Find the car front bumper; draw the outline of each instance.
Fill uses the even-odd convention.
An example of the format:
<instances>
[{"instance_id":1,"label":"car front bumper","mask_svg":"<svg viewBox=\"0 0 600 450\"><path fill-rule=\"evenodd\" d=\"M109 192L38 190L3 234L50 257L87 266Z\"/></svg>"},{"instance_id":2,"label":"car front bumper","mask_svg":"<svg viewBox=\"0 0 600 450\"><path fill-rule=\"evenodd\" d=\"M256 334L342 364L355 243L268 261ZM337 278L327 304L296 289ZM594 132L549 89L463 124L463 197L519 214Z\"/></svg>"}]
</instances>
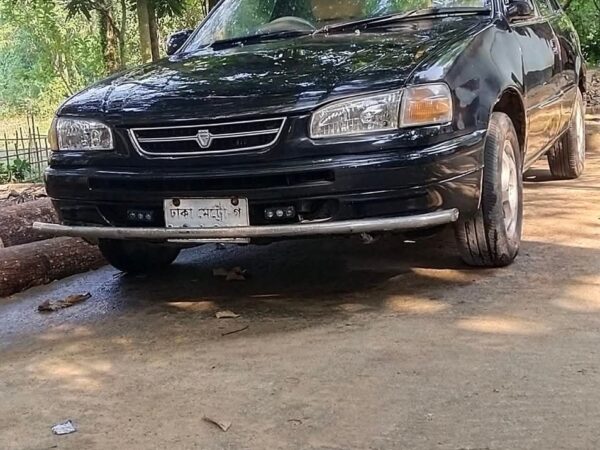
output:
<instances>
[{"instance_id":1,"label":"car front bumper","mask_svg":"<svg viewBox=\"0 0 600 450\"><path fill-rule=\"evenodd\" d=\"M138 240L204 243L208 242L233 241L241 239L264 238L278 238L353 234L415 230L434 227L458 221L459 213L457 209L452 209L411 216L390 218L365 219L350 221L340 221L300 224L213 228L167 228L72 226L42 223L37 222L32 225L34 230L51 235L60 236L82 237L90 240L103 239L128 240Z\"/></svg>"},{"instance_id":2,"label":"car front bumper","mask_svg":"<svg viewBox=\"0 0 600 450\"><path fill-rule=\"evenodd\" d=\"M82 167L54 164L46 171L46 187L64 225L36 224L36 229L53 235L78 236L90 239L134 239L208 242L220 240L263 238L277 239L300 236L369 233L385 231L404 231L439 226L473 214L479 208L485 132L479 131L426 148L390 151L283 161L276 163L241 166L220 166L216 168L188 167L172 168ZM248 198L250 213L250 226L207 229L170 229L165 226L163 206L164 199L181 198L227 198L232 197ZM270 223L264 216L264 208L292 205L301 213L292 223ZM155 218L152 223L132 223L127 220L128 208L151 210Z\"/></svg>"}]
</instances>

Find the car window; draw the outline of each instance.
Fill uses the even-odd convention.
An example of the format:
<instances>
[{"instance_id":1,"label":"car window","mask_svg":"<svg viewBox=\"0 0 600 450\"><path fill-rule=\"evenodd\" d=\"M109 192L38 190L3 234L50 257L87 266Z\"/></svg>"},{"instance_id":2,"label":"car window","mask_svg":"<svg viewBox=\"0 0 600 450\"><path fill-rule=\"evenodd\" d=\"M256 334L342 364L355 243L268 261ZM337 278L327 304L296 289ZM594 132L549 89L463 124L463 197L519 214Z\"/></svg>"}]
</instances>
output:
<instances>
[{"instance_id":1,"label":"car window","mask_svg":"<svg viewBox=\"0 0 600 450\"><path fill-rule=\"evenodd\" d=\"M563 9L558 1L559 0L550 0L550 4L553 10L556 11L560 11Z\"/></svg>"},{"instance_id":2,"label":"car window","mask_svg":"<svg viewBox=\"0 0 600 450\"><path fill-rule=\"evenodd\" d=\"M381 16L434 7L460 8L467 7L489 9L491 0L223 0L193 36L185 48L186 51L192 51L217 41L231 39L259 34L266 29L275 29L273 22L278 21L276 30L303 31L316 29L325 25Z\"/></svg>"},{"instance_id":3,"label":"car window","mask_svg":"<svg viewBox=\"0 0 600 450\"><path fill-rule=\"evenodd\" d=\"M537 7L538 10L541 16L547 16L553 13L555 11L554 10L551 6L549 0L535 0Z\"/></svg>"}]
</instances>

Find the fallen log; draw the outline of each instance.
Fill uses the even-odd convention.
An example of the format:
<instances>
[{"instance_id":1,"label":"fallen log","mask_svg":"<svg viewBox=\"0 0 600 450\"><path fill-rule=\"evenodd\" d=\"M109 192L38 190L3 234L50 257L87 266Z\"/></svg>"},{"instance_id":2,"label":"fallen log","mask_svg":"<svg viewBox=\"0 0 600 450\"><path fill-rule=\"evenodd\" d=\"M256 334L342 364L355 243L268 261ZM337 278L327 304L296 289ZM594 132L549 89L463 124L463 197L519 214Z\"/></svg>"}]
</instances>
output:
<instances>
[{"instance_id":1,"label":"fallen log","mask_svg":"<svg viewBox=\"0 0 600 450\"><path fill-rule=\"evenodd\" d=\"M101 267L105 262L96 246L91 245L80 239L61 237L0 249L0 297L7 296L37 285L41 285L79 273Z\"/></svg>"},{"instance_id":2,"label":"fallen log","mask_svg":"<svg viewBox=\"0 0 600 450\"><path fill-rule=\"evenodd\" d=\"M58 218L50 200L48 198L0 208L0 248L13 246L37 241L47 239L47 236L34 231L30 226L36 221L43 222L58 223Z\"/></svg>"}]
</instances>

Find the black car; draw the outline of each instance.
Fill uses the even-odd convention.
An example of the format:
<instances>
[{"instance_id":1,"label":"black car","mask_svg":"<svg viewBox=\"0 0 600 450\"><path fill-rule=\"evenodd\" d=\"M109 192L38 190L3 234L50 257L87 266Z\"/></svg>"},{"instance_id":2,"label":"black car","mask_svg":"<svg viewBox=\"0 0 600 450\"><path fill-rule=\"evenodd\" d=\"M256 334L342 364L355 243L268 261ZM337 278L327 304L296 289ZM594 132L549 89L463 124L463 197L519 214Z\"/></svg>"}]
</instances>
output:
<instances>
[{"instance_id":1,"label":"black car","mask_svg":"<svg viewBox=\"0 0 600 450\"><path fill-rule=\"evenodd\" d=\"M223 0L197 29L179 32L168 39L168 58L106 79L67 100L58 111L51 130L53 154L44 178L63 225L36 224L35 228L55 235L80 236L97 243L109 262L123 271L136 272L153 270L171 263L183 247L211 242L254 243L309 236L360 234L368 236L386 232L409 233L453 224L464 262L478 266L502 266L511 263L519 251L523 216L522 172L546 153L552 174L560 178L576 178L583 172L585 155L584 122L585 65L575 30L556 0L317 0Z\"/></svg>"}]
</instances>

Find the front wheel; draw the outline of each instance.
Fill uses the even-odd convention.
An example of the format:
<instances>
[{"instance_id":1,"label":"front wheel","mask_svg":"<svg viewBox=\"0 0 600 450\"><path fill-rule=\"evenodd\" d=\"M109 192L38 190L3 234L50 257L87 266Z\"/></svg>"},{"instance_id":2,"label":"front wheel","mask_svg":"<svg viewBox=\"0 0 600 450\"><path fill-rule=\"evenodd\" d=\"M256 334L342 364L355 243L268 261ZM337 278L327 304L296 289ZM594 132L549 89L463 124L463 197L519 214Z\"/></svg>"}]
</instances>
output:
<instances>
[{"instance_id":1,"label":"front wheel","mask_svg":"<svg viewBox=\"0 0 600 450\"><path fill-rule=\"evenodd\" d=\"M523 207L522 165L520 147L514 126L508 115L495 111L491 116L484 151L484 165L482 196L479 210L473 217L459 220L455 227L456 238L462 258L468 265L488 267L500 267L509 265L517 256L521 240Z\"/></svg>"},{"instance_id":2,"label":"front wheel","mask_svg":"<svg viewBox=\"0 0 600 450\"><path fill-rule=\"evenodd\" d=\"M550 170L554 178L561 179L576 179L583 173L585 165L586 148L585 135L585 103L582 94L578 88L574 109L569 127L566 132L547 155Z\"/></svg>"},{"instance_id":3,"label":"front wheel","mask_svg":"<svg viewBox=\"0 0 600 450\"><path fill-rule=\"evenodd\" d=\"M119 240L108 240L104 239L99 241L99 248L102 254L109 263L117 269L127 273L136 274L150 273L165 268L175 261L180 252L180 248L164 245L147 243L143 242Z\"/></svg>"}]
</instances>

